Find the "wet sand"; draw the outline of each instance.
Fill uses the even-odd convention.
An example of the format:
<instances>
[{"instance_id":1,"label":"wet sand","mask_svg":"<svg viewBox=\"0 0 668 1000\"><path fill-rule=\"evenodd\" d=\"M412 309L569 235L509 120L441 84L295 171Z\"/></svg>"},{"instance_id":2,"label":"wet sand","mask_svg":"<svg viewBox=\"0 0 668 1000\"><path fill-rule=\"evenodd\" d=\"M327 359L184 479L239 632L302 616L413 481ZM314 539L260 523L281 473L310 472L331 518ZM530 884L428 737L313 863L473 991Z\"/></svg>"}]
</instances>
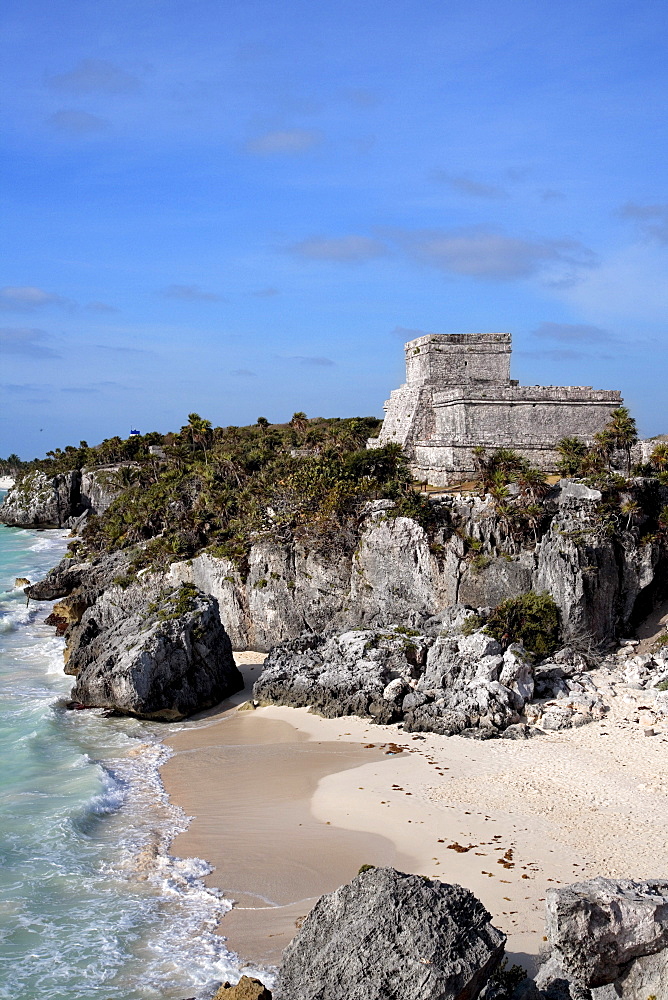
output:
<instances>
[{"instance_id":1,"label":"wet sand","mask_svg":"<svg viewBox=\"0 0 668 1000\"><path fill-rule=\"evenodd\" d=\"M243 960L273 965L318 896L349 880L363 863L384 864L464 885L476 893L508 936L508 955L533 970L542 945L545 889L596 875L668 878L668 730L646 738L635 704L619 695L606 721L521 742L405 734L398 726L379 727L357 718L323 719L304 710L275 707L237 712L234 708L188 724L168 741L176 753L163 769L165 785L173 800L194 818L188 831L174 841L174 854L204 857L216 867L207 880L238 903L222 920L221 931ZM258 675L260 655L239 654L251 679Z\"/></svg>"},{"instance_id":2,"label":"wet sand","mask_svg":"<svg viewBox=\"0 0 668 1000\"><path fill-rule=\"evenodd\" d=\"M276 964L284 947L294 935L297 922L310 910L319 896L352 879L361 865L370 861L401 867L410 863L383 834L340 829L334 822L315 818L310 804L321 780L332 773L342 773L382 758L382 751L331 738L315 739L303 728L285 721L266 718L264 713L232 709L195 721L167 741L176 753L162 769L163 780L172 800L194 818L188 830L176 838L171 849L176 855L204 857L215 869L205 881L235 901L234 909L224 917L221 928L232 950L251 963ZM250 672L245 697L249 692L253 677ZM249 654L237 654L238 661Z\"/></svg>"}]
</instances>

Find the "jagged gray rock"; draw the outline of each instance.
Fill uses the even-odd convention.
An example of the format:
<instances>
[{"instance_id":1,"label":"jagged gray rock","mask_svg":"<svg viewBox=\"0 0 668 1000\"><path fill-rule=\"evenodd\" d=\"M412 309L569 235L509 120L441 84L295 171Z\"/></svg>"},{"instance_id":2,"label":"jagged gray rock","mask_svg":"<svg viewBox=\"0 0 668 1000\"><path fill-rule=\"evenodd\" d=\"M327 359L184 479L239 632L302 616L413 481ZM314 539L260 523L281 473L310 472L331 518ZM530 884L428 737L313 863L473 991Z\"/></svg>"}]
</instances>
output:
<instances>
[{"instance_id":1,"label":"jagged gray rock","mask_svg":"<svg viewBox=\"0 0 668 1000\"><path fill-rule=\"evenodd\" d=\"M668 953L668 881L611 879L599 877L586 882L575 883L560 889L549 889L546 894L546 932L553 960L562 968L567 978L587 987L599 987L614 983L628 971L627 966L635 960L666 951L661 963L664 970Z\"/></svg>"},{"instance_id":2,"label":"jagged gray rock","mask_svg":"<svg viewBox=\"0 0 668 1000\"><path fill-rule=\"evenodd\" d=\"M361 873L350 883L320 898L284 954L274 995L275 1000L410 1000L474 1000L502 958L506 936L492 925L490 915L476 897L466 889L387 868L375 868Z\"/></svg>"},{"instance_id":3,"label":"jagged gray rock","mask_svg":"<svg viewBox=\"0 0 668 1000\"><path fill-rule=\"evenodd\" d=\"M657 953L639 958L633 961L613 984L592 989L591 994L593 1000L649 1000L653 995L658 1000L668 997L668 948Z\"/></svg>"},{"instance_id":4,"label":"jagged gray rock","mask_svg":"<svg viewBox=\"0 0 668 1000\"><path fill-rule=\"evenodd\" d=\"M305 631L345 631L355 627L374 627L390 621L428 633L429 624L453 606L489 607L529 590L550 592L559 606L565 631L597 645L611 644L619 634L624 634L641 611L649 608L668 564L667 544L658 536L648 536L640 543L638 530L609 532L594 497L580 495L589 488L564 481L545 502L545 517L538 545L530 547L514 537L489 498L445 496L432 502L439 527L431 536L411 518L394 516L391 500L368 503L359 531L343 531L335 543L313 543L313 539L258 539L249 552L247 574L227 559L204 552L192 560L171 565L170 583L189 582L217 599L234 648L268 651L274 643L293 639ZM77 526L81 515L103 509L122 486L123 467L91 468L49 480L41 473L30 474L10 492L0 510L0 519L12 525ZM668 503L668 488L650 480L636 480L633 487L644 492L643 505L657 510Z\"/></svg>"},{"instance_id":5,"label":"jagged gray rock","mask_svg":"<svg viewBox=\"0 0 668 1000\"><path fill-rule=\"evenodd\" d=\"M38 601L50 601L75 594L81 600L90 605L117 579L127 572L131 559L128 550L118 550L111 553L106 553L91 561L81 561L75 557L65 557L47 573L44 579L27 587L23 590L29 598Z\"/></svg>"},{"instance_id":6,"label":"jagged gray rock","mask_svg":"<svg viewBox=\"0 0 668 1000\"><path fill-rule=\"evenodd\" d=\"M310 706L312 710L327 717L356 714L384 724L403 720L407 732L433 731L447 736L480 727L490 733L521 722L518 712L524 705L524 696L533 688L530 680L533 667L521 645L512 646L504 657L497 641L481 632L435 638L397 625L381 629L356 630L328 637L309 633L274 648L265 661L264 668L252 691L256 701L299 707ZM496 680L504 668L507 672L511 688Z\"/></svg>"},{"instance_id":7,"label":"jagged gray rock","mask_svg":"<svg viewBox=\"0 0 668 1000\"><path fill-rule=\"evenodd\" d=\"M131 474L140 467L137 463L125 462L105 466L85 467L81 470L81 505L84 511L96 514L103 513L127 485L124 470Z\"/></svg>"},{"instance_id":8,"label":"jagged gray rock","mask_svg":"<svg viewBox=\"0 0 668 1000\"><path fill-rule=\"evenodd\" d=\"M596 644L610 645L618 634L626 634L635 615L646 606L668 567L668 551L662 539L653 536L640 543L637 532L620 530L611 535L599 513L596 500L571 496L545 501L546 521L539 543L531 548L512 537L490 499L450 497L432 501L440 526L432 538L413 519L393 516L387 500L369 504L356 546L354 539L333 553L300 539L287 543L264 539L251 546L248 575L244 576L231 561L203 553L191 561L174 564L170 571L173 582L191 582L218 599L223 619L236 649L269 650L274 643L289 640L307 630L344 632L356 626L370 628L392 622L427 632L431 623L452 606L488 607L529 590L549 592L559 606L565 632ZM668 487L646 481L647 505L659 509L668 502ZM483 562L471 559L474 551Z\"/></svg>"},{"instance_id":9,"label":"jagged gray rock","mask_svg":"<svg viewBox=\"0 0 668 1000\"><path fill-rule=\"evenodd\" d=\"M23 527L65 527L70 518L81 512L80 489L81 477L78 470L50 477L37 470L26 474L9 492L0 506L0 522L10 526Z\"/></svg>"},{"instance_id":10,"label":"jagged gray rock","mask_svg":"<svg viewBox=\"0 0 668 1000\"><path fill-rule=\"evenodd\" d=\"M103 707L144 718L171 720L179 719L212 706L244 687L243 680L234 662L230 641L220 621L215 599L187 587L165 591L156 583L134 584L125 590L112 584L87 611L72 633L67 671L78 676L71 697L76 702L87 707Z\"/></svg>"},{"instance_id":11,"label":"jagged gray rock","mask_svg":"<svg viewBox=\"0 0 668 1000\"><path fill-rule=\"evenodd\" d=\"M39 470L31 472L22 477L8 493L0 507L0 523L20 527L63 527L78 528L87 515L102 513L124 488L123 468L139 468L135 463L121 463L114 465L85 468L81 470L74 470L51 477Z\"/></svg>"}]
</instances>

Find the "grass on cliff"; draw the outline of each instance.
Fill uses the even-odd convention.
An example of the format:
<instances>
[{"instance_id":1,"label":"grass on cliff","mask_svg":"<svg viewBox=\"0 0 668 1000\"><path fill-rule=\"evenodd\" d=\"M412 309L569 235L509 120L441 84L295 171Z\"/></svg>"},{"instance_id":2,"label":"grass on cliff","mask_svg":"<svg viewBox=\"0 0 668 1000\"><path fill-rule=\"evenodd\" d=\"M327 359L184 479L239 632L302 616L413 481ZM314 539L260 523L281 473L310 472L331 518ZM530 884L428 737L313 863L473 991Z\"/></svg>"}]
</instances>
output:
<instances>
[{"instance_id":1,"label":"grass on cliff","mask_svg":"<svg viewBox=\"0 0 668 1000\"><path fill-rule=\"evenodd\" d=\"M165 435L161 441L165 459L156 459L138 449L133 456L137 466L121 485L124 489L101 516L92 517L82 533L88 550L94 553L136 546L134 567L165 565L177 559L188 559L204 549L217 556L228 557L243 571L251 544L263 538L287 541L316 539L332 555L355 546L359 520L365 503L374 499L391 499L396 503L390 515L405 514L428 526L434 514L428 500L415 493L405 456L396 444L367 451L366 440L377 433L380 423L376 418L310 419L299 413L287 425L271 425L262 418L250 427L214 428L195 413L178 434Z\"/></svg>"}]
</instances>

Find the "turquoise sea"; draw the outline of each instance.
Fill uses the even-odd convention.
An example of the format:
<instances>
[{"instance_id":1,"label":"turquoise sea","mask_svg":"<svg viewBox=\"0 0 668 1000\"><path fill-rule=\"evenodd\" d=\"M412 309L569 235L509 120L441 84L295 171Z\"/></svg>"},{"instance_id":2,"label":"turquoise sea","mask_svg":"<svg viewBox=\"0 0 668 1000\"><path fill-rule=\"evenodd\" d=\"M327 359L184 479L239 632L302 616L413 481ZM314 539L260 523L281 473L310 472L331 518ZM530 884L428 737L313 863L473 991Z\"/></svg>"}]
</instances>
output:
<instances>
[{"instance_id":1,"label":"turquoise sea","mask_svg":"<svg viewBox=\"0 0 668 1000\"><path fill-rule=\"evenodd\" d=\"M64 707L73 680L62 672L62 641L43 622L52 605L26 601L23 591L13 585L16 576L38 581L66 550L65 531L12 529L0 525L0 1000L151 1000L190 997L214 980L238 979L237 963L212 931L229 905L199 881L208 868L202 859L175 859L168 854L171 837L187 825L187 817L169 802L160 783L159 766L168 753L160 742L166 728L139 720L107 718L100 711L69 711Z\"/></svg>"}]
</instances>

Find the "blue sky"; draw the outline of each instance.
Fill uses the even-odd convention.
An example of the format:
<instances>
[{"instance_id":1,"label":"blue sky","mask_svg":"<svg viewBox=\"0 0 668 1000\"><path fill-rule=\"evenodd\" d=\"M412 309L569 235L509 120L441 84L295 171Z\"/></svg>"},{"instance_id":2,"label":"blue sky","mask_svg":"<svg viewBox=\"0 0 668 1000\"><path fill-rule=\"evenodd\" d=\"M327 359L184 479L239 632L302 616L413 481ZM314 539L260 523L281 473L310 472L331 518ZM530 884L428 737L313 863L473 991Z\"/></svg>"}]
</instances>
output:
<instances>
[{"instance_id":1,"label":"blue sky","mask_svg":"<svg viewBox=\"0 0 668 1000\"><path fill-rule=\"evenodd\" d=\"M383 402L403 378L403 340L428 332L510 331L514 342L513 376L528 384L581 384L621 389L645 436L668 431L665 396L668 367L668 140L668 8L655 0L480 0L386 0L382 3L209 0L5 0L1 15L3 144L0 207L2 215L0 456L16 450L25 459L85 438L91 444L113 434L179 428L193 409L220 425L287 420L296 409L313 416L381 415Z\"/></svg>"}]
</instances>

